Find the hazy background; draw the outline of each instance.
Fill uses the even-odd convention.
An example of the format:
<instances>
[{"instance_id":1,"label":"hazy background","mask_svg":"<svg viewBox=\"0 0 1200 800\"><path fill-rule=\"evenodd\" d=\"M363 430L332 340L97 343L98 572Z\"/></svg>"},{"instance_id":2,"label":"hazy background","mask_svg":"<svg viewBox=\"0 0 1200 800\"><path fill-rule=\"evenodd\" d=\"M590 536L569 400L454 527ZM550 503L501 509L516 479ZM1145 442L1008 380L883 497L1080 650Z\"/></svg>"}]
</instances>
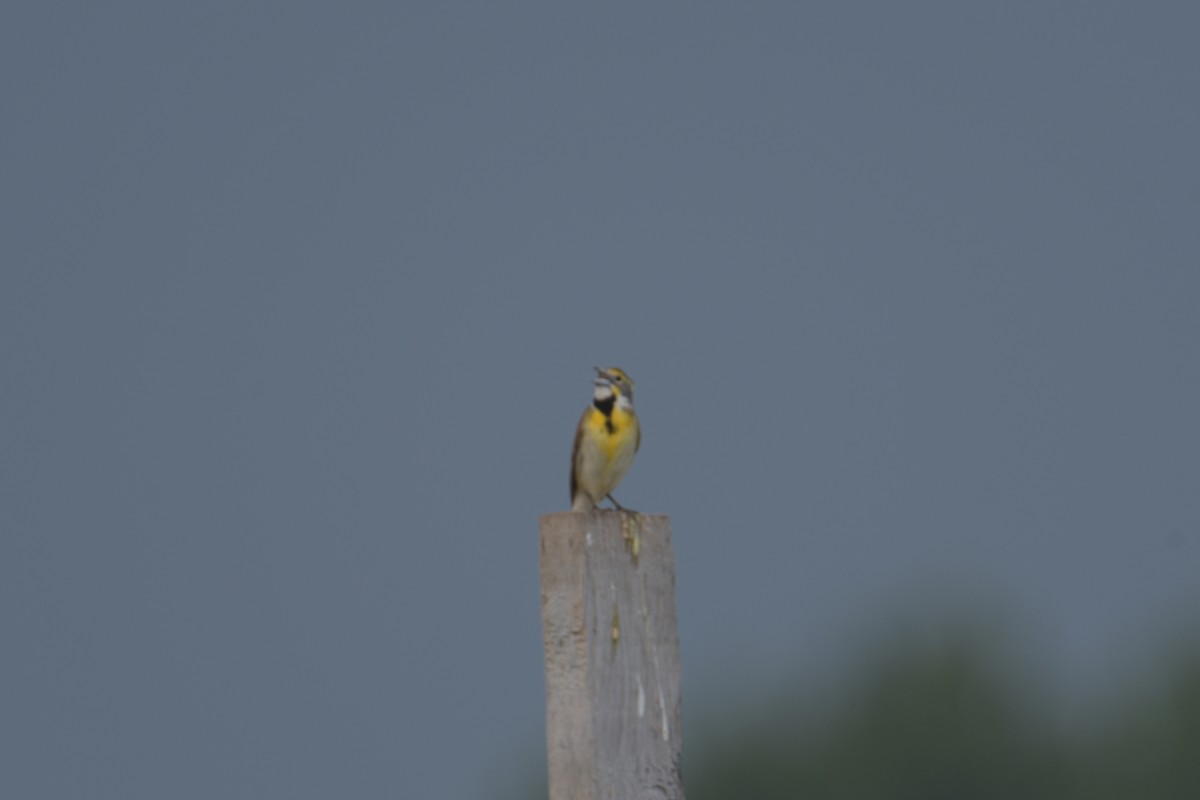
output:
<instances>
[{"instance_id":1,"label":"hazy background","mask_svg":"<svg viewBox=\"0 0 1200 800\"><path fill-rule=\"evenodd\" d=\"M0 14L0 358L0 795L17 798L485 798L540 771L544 706L537 570L537 515L567 508L567 453L595 364L623 366L637 381L644 445L618 496L628 506L674 518L687 742L705 738L705 710L801 671L829 674L895 618L917 628L979 611L1019 630L1018 650L1056 685L1052 714L1069 722L1090 696L1140 673L1151 651L1200 619L1200 7L1183 3L867 4L136 3L8 3Z\"/></svg>"}]
</instances>

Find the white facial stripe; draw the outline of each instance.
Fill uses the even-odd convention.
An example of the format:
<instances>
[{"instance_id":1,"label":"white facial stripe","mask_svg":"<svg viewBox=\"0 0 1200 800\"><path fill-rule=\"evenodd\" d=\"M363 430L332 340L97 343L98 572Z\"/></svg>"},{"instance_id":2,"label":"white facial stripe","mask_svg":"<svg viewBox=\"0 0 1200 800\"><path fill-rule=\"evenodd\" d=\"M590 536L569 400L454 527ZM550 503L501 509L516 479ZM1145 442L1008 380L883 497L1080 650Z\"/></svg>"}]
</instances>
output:
<instances>
[{"instance_id":1,"label":"white facial stripe","mask_svg":"<svg viewBox=\"0 0 1200 800\"><path fill-rule=\"evenodd\" d=\"M620 393L617 397L616 404L618 408L627 409L632 408L632 401L625 395Z\"/></svg>"}]
</instances>

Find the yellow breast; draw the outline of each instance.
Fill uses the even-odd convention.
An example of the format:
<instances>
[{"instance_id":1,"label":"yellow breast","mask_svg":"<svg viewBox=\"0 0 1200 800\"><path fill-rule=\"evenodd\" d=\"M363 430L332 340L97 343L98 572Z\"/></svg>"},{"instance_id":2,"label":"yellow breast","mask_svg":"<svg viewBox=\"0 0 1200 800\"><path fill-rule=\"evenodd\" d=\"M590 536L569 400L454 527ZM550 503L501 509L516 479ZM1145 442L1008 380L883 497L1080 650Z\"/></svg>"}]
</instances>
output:
<instances>
[{"instance_id":1,"label":"yellow breast","mask_svg":"<svg viewBox=\"0 0 1200 800\"><path fill-rule=\"evenodd\" d=\"M586 492L596 504L615 488L630 467L640 439L639 423L634 411L621 408L613 408L610 416L595 407L591 407L585 414L575 464L575 479L579 488Z\"/></svg>"},{"instance_id":2,"label":"yellow breast","mask_svg":"<svg viewBox=\"0 0 1200 800\"><path fill-rule=\"evenodd\" d=\"M590 412L587 424L589 429L588 433L597 443L608 459L615 461L627 448L631 454L635 449L638 437L638 421L635 414L621 408L614 408L610 417L593 407Z\"/></svg>"}]
</instances>

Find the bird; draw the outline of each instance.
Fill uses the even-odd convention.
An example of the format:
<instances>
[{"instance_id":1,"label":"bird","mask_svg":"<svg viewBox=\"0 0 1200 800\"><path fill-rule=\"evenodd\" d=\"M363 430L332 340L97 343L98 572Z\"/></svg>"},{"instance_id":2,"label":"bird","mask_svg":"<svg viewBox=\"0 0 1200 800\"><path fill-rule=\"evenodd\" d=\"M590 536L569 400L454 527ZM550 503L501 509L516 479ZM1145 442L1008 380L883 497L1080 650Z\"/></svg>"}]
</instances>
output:
<instances>
[{"instance_id":1,"label":"bird","mask_svg":"<svg viewBox=\"0 0 1200 800\"><path fill-rule=\"evenodd\" d=\"M592 403L586 407L579 421L573 445L570 484L571 511L585 512L597 509L601 501L607 497L618 510L627 511L611 494L631 466L635 454L640 447L641 429L633 404L633 381L626 372L616 367L597 368Z\"/></svg>"}]
</instances>

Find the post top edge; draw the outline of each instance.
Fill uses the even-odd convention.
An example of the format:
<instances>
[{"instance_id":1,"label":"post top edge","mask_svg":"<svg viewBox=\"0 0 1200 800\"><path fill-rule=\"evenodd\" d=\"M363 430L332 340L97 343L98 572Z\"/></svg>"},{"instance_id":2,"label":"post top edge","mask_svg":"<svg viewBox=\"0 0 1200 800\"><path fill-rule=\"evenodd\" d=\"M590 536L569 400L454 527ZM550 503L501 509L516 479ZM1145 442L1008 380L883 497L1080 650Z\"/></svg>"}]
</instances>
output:
<instances>
[{"instance_id":1,"label":"post top edge","mask_svg":"<svg viewBox=\"0 0 1200 800\"><path fill-rule=\"evenodd\" d=\"M618 515L624 513L634 515L630 512L619 512L615 510L604 509L587 512L564 511L560 512L552 512L539 515L539 521L544 523L554 520L566 521L570 519L589 520L618 519ZM666 514L635 512L638 517L656 521L670 521L670 516Z\"/></svg>"}]
</instances>

